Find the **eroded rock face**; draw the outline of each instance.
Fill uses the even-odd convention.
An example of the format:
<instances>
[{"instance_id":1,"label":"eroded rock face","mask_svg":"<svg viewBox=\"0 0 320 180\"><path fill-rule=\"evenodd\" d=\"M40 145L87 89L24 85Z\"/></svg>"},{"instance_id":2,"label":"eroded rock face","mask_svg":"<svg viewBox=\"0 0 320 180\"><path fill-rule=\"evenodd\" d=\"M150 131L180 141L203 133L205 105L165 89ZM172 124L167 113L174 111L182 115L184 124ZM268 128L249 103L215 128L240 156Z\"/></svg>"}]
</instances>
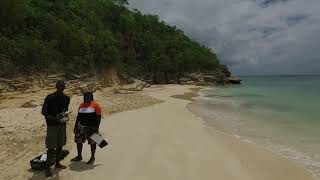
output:
<instances>
[{"instance_id":1,"label":"eroded rock face","mask_svg":"<svg viewBox=\"0 0 320 180\"><path fill-rule=\"evenodd\" d=\"M149 86L151 85L143 81L136 79L134 79L134 83L125 85L120 88L120 90L129 91L141 91L145 88L151 87Z\"/></svg>"},{"instance_id":2,"label":"eroded rock face","mask_svg":"<svg viewBox=\"0 0 320 180\"><path fill-rule=\"evenodd\" d=\"M0 93L10 92L14 91L14 88L8 84L6 83L0 82Z\"/></svg>"},{"instance_id":3,"label":"eroded rock face","mask_svg":"<svg viewBox=\"0 0 320 180\"><path fill-rule=\"evenodd\" d=\"M32 91L30 92L38 91L44 89L54 89L55 85L58 80L64 80L66 83L66 90L70 95L75 94L80 94L84 92L85 91L89 91L94 92L100 88L101 87L99 82L95 79L92 79L84 78L88 75L74 75L72 79L66 79L66 76L63 74L56 74L52 75L45 76L45 75L34 76L30 76L21 78L1 79L0 80L0 93L3 93L17 91L17 92L22 91ZM80 79L75 79L77 77Z\"/></svg>"},{"instance_id":4,"label":"eroded rock face","mask_svg":"<svg viewBox=\"0 0 320 180\"><path fill-rule=\"evenodd\" d=\"M87 92L91 92L93 93L99 89L100 87L99 83L94 81L95 82L84 82L80 85L78 89L79 89L81 93Z\"/></svg>"},{"instance_id":5,"label":"eroded rock face","mask_svg":"<svg viewBox=\"0 0 320 180\"><path fill-rule=\"evenodd\" d=\"M216 83L218 81L216 77L217 76L211 75L204 75L203 78L204 81L208 83Z\"/></svg>"},{"instance_id":6,"label":"eroded rock face","mask_svg":"<svg viewBox=\"0 0 320 180\"><path fill-rule=\"evenodd\" d=\"M180 77L180 82L181 84L192 81L193 80L189 77L182 77L181 79Z\"/></svg>"},{"instance_id":7,"label":"eroded rock face","mask_svg":"<svg viewBox=\"0 0 320 180\"><path fill-rule=\"evenodd\" d=\"M145 74L143 80L149 83L150 84L188 84L205 86L212 85L221 85L229 83L228 78L232 77L231 76L231 73L227 67L227 66L223 65L219 65L215 70L204 72L181 73L172 73L158 72Z\"/></svg>"},{"instance_id":8,"label":"eroded rock face","mask_svg":"<svg viewBox=\"0 0 320 180\"><path fill-rule=\"evenodd\" d=\"M204 80L202 73L192 73L188 75L190 76L188 77L190 77L192 81L199 82L205 81Z\"/></svg>"}]
</instances>

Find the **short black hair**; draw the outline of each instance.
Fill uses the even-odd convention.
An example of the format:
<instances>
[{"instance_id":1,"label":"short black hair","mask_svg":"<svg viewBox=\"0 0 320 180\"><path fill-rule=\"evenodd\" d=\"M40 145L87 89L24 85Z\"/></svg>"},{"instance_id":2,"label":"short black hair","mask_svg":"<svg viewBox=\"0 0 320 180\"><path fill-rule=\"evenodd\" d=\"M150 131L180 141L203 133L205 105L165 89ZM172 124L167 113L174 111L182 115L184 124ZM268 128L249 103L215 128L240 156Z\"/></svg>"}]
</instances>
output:
<instances>
[{"instance_id":1,"label":"short black hair","mask_svg":"<svg viewBox=\"0 0 320 180\"><path fill-rule=\"evenodd\" d=\"M84 92L84 99L87 97L89 97L91 101L94 101L93 94L92 92Z\"/></svg>"},{"instance_id":2,"label":"short black hair","mask_svg":"<svg viewBox=\"0 0 320 180\"><path fill-rule=\"evenodd\" d=\"M57 88L62 86L65 87L65 82L61 80L59 80L58 82L57 80L56 87Z\"/></svg>"}]
</instances>

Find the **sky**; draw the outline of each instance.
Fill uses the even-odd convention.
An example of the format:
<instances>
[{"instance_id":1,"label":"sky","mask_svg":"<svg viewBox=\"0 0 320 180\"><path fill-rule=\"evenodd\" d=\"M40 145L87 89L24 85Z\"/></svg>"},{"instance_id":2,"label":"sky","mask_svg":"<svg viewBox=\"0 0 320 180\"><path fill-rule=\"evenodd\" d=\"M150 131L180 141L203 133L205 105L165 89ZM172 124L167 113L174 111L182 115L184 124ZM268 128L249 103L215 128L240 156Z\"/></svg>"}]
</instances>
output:
<instances>
[{"instance_id":1,"label":"sky","mask_svg":"<svg viewBox=\"0 0 320 180\"><path fill-rule=\"evenodd\" d=\"M269 75L320 74L320 0L129 0L130 7L138 9L144 13L159 15L160 19L183 30L188 36L213 49L223 63L227 65L231 69L232 73L239 75Z\"/></svg>"}]
</instances>

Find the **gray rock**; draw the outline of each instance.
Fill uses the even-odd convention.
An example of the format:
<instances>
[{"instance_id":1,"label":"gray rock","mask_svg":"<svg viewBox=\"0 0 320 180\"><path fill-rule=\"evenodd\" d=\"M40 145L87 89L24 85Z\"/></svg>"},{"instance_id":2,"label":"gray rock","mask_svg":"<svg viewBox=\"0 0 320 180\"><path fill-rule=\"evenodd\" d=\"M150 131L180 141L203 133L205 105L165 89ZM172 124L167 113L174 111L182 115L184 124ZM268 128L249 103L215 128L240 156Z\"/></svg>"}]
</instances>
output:
<instances>
[{"instance_id":1,"label":"gray rock","mask_svg":"<svg viewBox=\"0 0 320 180\"><path fill-rule=\"evenodd\" d=\"M241 82L242 80L237 77L233 76L229 78L227 78L228 82L228 83L235 84L241 84Z\"/></svg>"},{"instance_id":2,"label":"gray rock","mask_svg":"<svg viewBox=\"0 0 320 180\"><path fill-rule=\"evenodd\" d=\"M32 101L29 101L25 103L20 107L24 108L31 108L39 106L38 105L35 101L31 100Z\"/></svg>"},{"instance_id":3,"label":"gray rock","mask_svg":"<svg viewBox=\"0 0 320 180\"><path fill-rule=\"evenodd\" d=\"M0 93L11 92L15 90L15 88L12 84L8 83L2 81L2 83L0 80Z\"/></svg>"},{"instance_id":4,"label":"gray rock","mask_svg":"<svg viewBox=\"0 0 320 180\"><path fill-rule=\"evenodd\" d=\"M195 85L197 83L194 81L189 81L185 82L181 82L182 85Z\"/></svg>"},{"instance_id":5,"label":"gray rock","mask_svg":"<svg viewBox=\"0 0 320 180\"><path fill-rule=\"evenodd\" d=\"M181 80L180 81L181 83L193 81L192 80L190 77L183 77L179 79Z\"/></svg>"},{"instance_id":6,"label":"gray rock","mask_svg":"<svg viewBox=\"0 0 320 180\"><path fill-rule=\"evenodd\" d=\"M149 84L145 82L140 80L134 79L134 83L125 85L124 86L120 88L120 90L131 91L142 91L144 88L149 87L151 86Z\"/></svg>"},{"instance_id":7,"label":"gray rock","mask_svg":"<svg viewBox=\"0 0 320 180\"><path fill-rule=\"evenodd\" d=\"M93 93L99 89L99 87L97 83L95 82L86 82L82 84L82 86L81 84L79 88L82 93L87 92L91 92Z\"/></svg>"},{"instance_id":8,"label":"gray rock","mask_svg":"<svg viewBox=\"0 0 320 180\"><path fill-rule=\"evenodd\" d=\"M203 78L205 82L212 83L216 83L217 82L217 78L215 76L211 75L204 75Z\"/></svg>"}]
</instances>

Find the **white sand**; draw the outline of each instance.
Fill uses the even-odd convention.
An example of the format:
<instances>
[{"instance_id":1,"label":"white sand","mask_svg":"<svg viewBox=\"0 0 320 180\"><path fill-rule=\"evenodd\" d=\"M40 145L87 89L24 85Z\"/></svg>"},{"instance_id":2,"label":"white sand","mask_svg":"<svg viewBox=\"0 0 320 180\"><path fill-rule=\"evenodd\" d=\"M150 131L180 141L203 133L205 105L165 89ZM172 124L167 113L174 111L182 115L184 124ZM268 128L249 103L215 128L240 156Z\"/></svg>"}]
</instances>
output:
<instances>
[{"instance_id":1,"label":"white sand","mask_svg":"<svg viewBox=\"0 0 320 180\"><path fill-rule=\"evenodd\" d=\"M96 161L94 166L87 166L85 162L75 163L69 163L69 159L77 153L74 147L70 155L63 163L69 166L67 170L59 171L55 171L55 177L51 179L72 179L119 180L237 180L309 180L313 179L311 174L304 169L283 158L276 156L270 152L258 148L253 145L242 142L230 136L218 132L204 124L202 120L196 117L191 113L185 107L189 102L185 100L170 98L171 95L186 93L190 87L186 86L172 85L158 88L153 88L145 93L155 97L164 100L165 102L141 109L123 112L106 117L102 124L101 131L104 136L108 139L110 145L104 149L97 149ZM85 160L88 160L90 151L87 144L83 153ZM42 173L34 173L32 179L43 179Z\"/></svg>"},{"instance_id":2,"label":"white sand","mask_svg":"<svg viewBox=\"0 0 320 180\"><path fill-rule=\"evenodd\" d=\"M5 98L0 101L0 135L1 139L0 148L0 180L12 179L17 180L23 179L24 180L29 178L34 179L43 179L43 173L34 172L29 170L30 166L29 161L37 155L46 151L45 147L45 143L46 126L44 118L41 114L41 106L46 95L55 91L52 89L50 90L43 90L35 92L17 92L4 94L0 94ZM104 114L108 114L128 110L135 109L151 105L162 101L143 95L139 92L130 92L130 94L116 94L112 93L112 88L104 88L103 90L95 93L95 98L100 101L103 108ZM72 111L68 125L67 131L68 133L68 143L66 148L69 149L74 146L73 141L73 128L75 119L79 105L83 100L83 98L76 95L72 97L69 110ZM34 103L36 107L22 108L21 106L30 101Z\"/></svg>"}]
</instances>

